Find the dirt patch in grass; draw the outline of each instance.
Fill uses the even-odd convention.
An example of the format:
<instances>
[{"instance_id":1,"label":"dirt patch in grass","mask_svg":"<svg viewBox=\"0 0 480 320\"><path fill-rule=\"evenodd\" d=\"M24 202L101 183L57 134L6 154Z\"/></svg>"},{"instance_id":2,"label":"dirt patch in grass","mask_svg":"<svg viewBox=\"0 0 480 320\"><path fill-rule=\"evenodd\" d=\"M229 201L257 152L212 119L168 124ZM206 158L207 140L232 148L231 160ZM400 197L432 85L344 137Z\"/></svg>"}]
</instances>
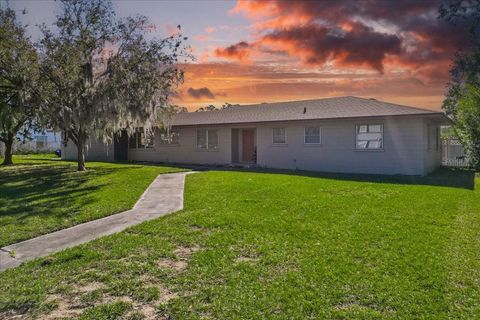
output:
<instances>
[{"instance_id":1,"label":"dirt patch in grass","mask_svg":"<svg viewBox=\"0 0 480 320\"><path fill-rule=\"evenodd\" d=\"M258 261L260 259L256 257L242 256L240 256L235 259L236 264L237 263L254 263Z\"/></svg>"},{"instance_id":2,"label":"dirt patch in grass","mask_svg":"<svg viewBox=\"0 0 480 320\"><path fill-rule=\"evenodd\" d=\"M191 247L187 247L179 246L174 252L179 259L189 259L190 256L194 253L200 250L200 247L196 246Z\"/></svg>"},{"instance_id":3,"label":"dirt patch in grass","mask_svg":"<svg viewBox=\"0 0 480 320\"><path fill-rule=\"evenodd\" d=\"M162 268L171 269L180 272L184 270L187 267L190 256L194 253L200 250L200 247L196 246L192 247L187 247L179 246L174 252L177 257L177 260L172 259L168 258L161 258L158 262L158 266Z\"/></svg>"},{"instance_id":4,"label":"dirt patch in grass","mask_svg":"<svg viewBox=\"0 0 480 320\"><path fill-rule=\"evenodd\" d=\"M197 225L193 225L190 227L192 231L202 231L206 230L203 226Z\"/></svg>"},{"instance_id":5,"label":"dirt patch in grass","mask_svg":"<svg viewBox=\"0 0 480 320\"><path fill-rule=\"evenodd\" d=\"M356 309L361 309L366 310L367 308L366 306L353 302L344 302L346 303L342 303L335 306L334 308L339 311L346 311Z\"/></svg>"},{"instance_id":6,"label":"dirt patch in grass","mask_svg":"<svg viewBox=\"0 0 480 320\"><path fill-rule=\"evenodd\" d=\"M0 312L0 319L6 319L4 320L13 319L22 319L23 315L17 312L17 311L12 310L10 311L11 310L4 312Z\"/></svg>"},{"instance_id":7,"label":"dirt patch in grass","mask_svg":"<svg viewBox=\"0 0 480 320\"><path fill-rule=\"evenodd\" d=\"M42 315L41 319L53 320L62 319L69 317L76 317L83 313L87 308L122 302L132 305L132 309L127 315L143 317L143 319L167 319L168 317L160 316L157 311L157 306L166 303L172 299L176 298L178 295L172 292L160 284L154 284L159 290L160 294L157 299L150 301L139 301L127 295L115 296L108 294L103 291L106 287L102 283L94 282L83 286L75 286L76 291L74 295L51 294L45 299L46 304L50 304L56 307L50 313ZM0 319L16 319L23 316L12 313L10 314L4 314L0 315ZM91 297L94 293L96 295Z\"/></svg>"},{"instance_id":8,"label":"dirt patch in grass","mask_svg":"<svg viewBox=\"0 0 480 320\"><path fill-rule=\"evenodd\" d=\"M99 282L91 282L84 286L74 286L77 291L81 293L88 293L101 289L105 288L104 284L103 284Z\"/></svg>"},{"instance_id":9,"label":"dirt patch in grass","mask_svg":"<svg viewBox=\"0 0 480 320\"><path fill-rule=\"evenodd\" d=\"M50 295L45 302L50 303L55 303L57 306L53 311L46 315L42 315L42 319L50 320L63 319L67 317L73 317L77 316L82 312L82 308L78 308L75 303L71 300L67 299L63 296L59 295Z\"/></svg>"},{"instance_id":10,"label":"dirt patch in grass","mask_svg":"<svg viewBox=\"0 0 480 320\"><path fill-rule=\"evenodd\" d=\"M167 319L167 317L159 317L158 312L157 314L156 308L150 305L143 304L141 305L134 305L133 308L133 313L143 315L144 319L149 319L147 320L154 319Z\"/></svg>"},{"instance_id":11,"label":"dirt patch in grass","mask_svg":"<svg viewBox=\"0 0 480 320\"><path fill-rule=\"evenodd\" d=\"M187 264L187 261L183 260L174 260L166 258L161 258L158 263L158 266L162 268L172 269L176 271L182 271L186 268Z\"/></svg>"}]
</instances>

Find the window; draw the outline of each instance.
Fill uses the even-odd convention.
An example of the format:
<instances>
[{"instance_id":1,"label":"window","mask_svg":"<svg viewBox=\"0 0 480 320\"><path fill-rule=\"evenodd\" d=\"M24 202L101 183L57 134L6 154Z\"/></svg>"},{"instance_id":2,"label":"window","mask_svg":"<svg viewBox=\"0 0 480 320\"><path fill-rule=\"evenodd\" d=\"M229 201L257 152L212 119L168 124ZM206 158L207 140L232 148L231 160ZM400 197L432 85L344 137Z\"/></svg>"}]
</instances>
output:
<instances>
[{"instance_id":1,"label":"window","mask_svg":"<svg viewBox=\"0 0 480 320\"><path fill-rule=\"evenodd\" d=\"M202 130L197 130L197 142L196 144L198 149L214 150L218 149L218 135L217 130L213 130L201 129Z\"/></svg>"},{"instance_id":2,"label":"window","mask_svg":"<svg viewBox=\"0 0 480 320\"><path fill-rule=\"evenodd\" d=\"M137 139L136 137L137 133L134 133L133 135L129 137L129 148L131 149L135 149L137 146Z\"/></svg>"},{"instance_id":3,"label":"window","mask_svg":"<svg viewBox=\"0 0 480 320\"><path fill-rule=\"evenodd\" d=\"M321 142L321 137L320 128L318 127L305 127L304 130L304 143L307 144L320 144Z\"/></svg>"},{"instance_id":4,"label":"window","mask_svg":"<svg viewBox=\"0 0 480 320\"><path fill-rule=\"evenodd\" d=\"M139 149L144 148L146 147L145 142L145 138L143 132L138 132L136 133L137 147Z\"/></svg>"},{"instance_id":5,"label":"window","mask_svg":"<svg viewBox=\"0 0 480 320\"><path fill-rule=\"evenodd\" d=\"M217 130L207 130L207 143L208 149L217 149L218 147L218 139Z\"/></svg>"},{"instance_id":6,"label":"window","mask_svg":"<svg viewBox=\"0 0 480 320\"><path fill-rule=\"evenodd\" d=\"M286 135L285 128L273 128L273 144L285 144L286 142Z\"/></svg>"},{"instance_id":7,"label":"window","mask_svg":"<svg viewBox=\"0 0 480 320\"><path fill-rule=\"evenodd\" d=\"M430 151L433 149L433 142L435 145L435 151L439 151L440 147L440 128L437 126L433 126L429 124L428 126L427 124L427 150Z\"/></svg>"},{"instance_id":8,"label":"window","mask_svg":"<svg viewBox=\"0 0 480 320\"><path fill-rule=\"evenodd\" d=\"M383 125L379 124L367 124L365 125L358 125L356 128L356 149L366 150L377 149L383 149Z\"/></svg>"},{"instance_id":9,"label":"window","mask_svg":"<svg viewBox=\"0 0 480 320\"><path fill-rule=\"evenodd\" d=\"M159 143L163 145L177 145L179 142L179 133L175 131L171 131L167 132L161 132L160 134L160 138Z\"/></svg>"},{"instance_id":10,"label":"window","mask_svg":"<svg viewBox=\"0 0 480 320\"><path fill-rule=\"evenodd\" d=\"M143 139L142 144L144 144L146 148L153 148L154 146L154 131L148 130L147 132L141 133L141 135Z\"/></svg>"},{"instance_id":11,"label":"window","mask_svg":"<svg viewBox=\"0 0 480 320\"><path fill-rule=\"evenodd\" d=\"M154 131L152 130L147 130L145 131L141 128L140 128L136 130L136 131L129 139L129 148L134 149L146 149L144 148L150 149L154 147Z\"/></svg>"},{"instance_id":12,"label":"window","mask_svg":"<svg viewBox=\"0 0 480 320\"><path fill-rule=\"evenodd\" d=\"M431 135L431 126L429 125L427 125L427 149L429 152L432 148Z\"/></svg>"}]
</instances>

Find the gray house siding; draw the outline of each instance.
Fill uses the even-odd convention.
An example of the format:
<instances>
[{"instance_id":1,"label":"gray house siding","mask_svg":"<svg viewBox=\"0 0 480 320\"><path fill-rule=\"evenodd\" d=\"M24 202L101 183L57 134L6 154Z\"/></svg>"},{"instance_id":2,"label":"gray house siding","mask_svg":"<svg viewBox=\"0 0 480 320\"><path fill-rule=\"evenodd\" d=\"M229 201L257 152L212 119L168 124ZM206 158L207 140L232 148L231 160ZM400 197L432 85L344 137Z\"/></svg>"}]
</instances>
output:
<instances>
[{"instance_id":1,"label":"gray house siding","mask_svg":"<svg viewBox=\"0 0 480 320\"><path fill-rule=\"evenodd\" d=\"M442 159L441 148L441 142L439 138L440 128L439 124L431 121L425 120L424 125L423 132L424 146L423 155L424 153L425 174L428 174L434 171L441 166Z\"/></svg>"},{"instance_id":2,"label":"gray house siding","mask_svg":"<svg viewBox=\"0 0 480 320\"><path fill-rule=\"evenodd\" d=\"M181 127L177 129L179 133L179 144L172 146L159 144L157 136L154 149L129 149L129 160L140 161L151 161L172 163L209 164L232 164L232 129L256 128L257 165L268 168L294 169L331 172L382 174L423 175L434 171L440 164L440 153L427 150L426 141L427 124L422 117L396 117L394 118L370 118L347 120L319 120L276 122L256 124L186 127ZM355 150L356 126L363 124L383 124L384 132L384 148L380 150ZM216 129L218 133L218 149L214 151L199 151L196 147L196 132L198 128ZM304 127L320 127L321 133L321 143L317 145L310 145L304 144ZM286 145L273 145L272 140L272 130L279 127L286 129ZM435 124L430 124L432 129Z\"/></svg>"},{"instance_id":3,"label":"gray house siding","mask_svg":"<svg viewBox=\"0 0 480 320\"><path fill-rule=\"evenodd\" d=\"M161 145L159 134L157 131L154 141L154 148L150 149L129 149L129 155L128 157L130 161L147 161L173 163L202 164L227 164L231 162L231 132L230 127L222 126L203 126L208 129L217 130L218 138L218 146L217 150L200 150L196 148L196 141L197 127L187 127L176 129L179 133L179 141L178 145Z\"/></svg>"},{"instance_id":4,"label":"gray house siding","mask_svg":"<svg viewBox=\"0 0 480 320\"><path fill-rule=\"evenodd\" d=\"M393 119L365 118L367 119L325 121L289 122L274 124L266 124L258 127L257 165L268 167L333 172L383 174L424 175L422 131L423 127L423 119L415 118L401 118ZM359 150L355 149L356 141L356 125L363 124L384 124L384 150ZM317 145L304 145L304 127L319 126L321 131L321 143ZM286 127L286 145L272 145L272 133L273 127Z\"/></svg>"},{"instance_id":5,"label":"gray house siding","mask_svg":"<svg viewBox=\"0 0 480 320\"><path fill-rule=\"evenodd\" d=\"M267 168L290 169L330 172L381 174L426 175L441 165L441 152L436 150L435 131L439 124L419 116L403 116L399 117L384 117L326 120L309 120L222 125L183 126L174 128L179 134L177 145L162 145L157 131L153 149L128 149L128 160L133 161L142 161L187 164L198 164L221 165L229 164L241 158L241 134L235 134L237 141L232 141L232 130L239 129L255 128L256 157L258 166ZM383 124L383 150L356 150L356 126L365 124ZM196 148L197 129L217 130L219 147L215 150L200 150ZM106 146L99 142L91 141L87 156L87 160L113 160L113 145ZM304 143L304 127L319 127L321 135L320 144L309 145ZM281 145L273 144L273 128L285 128L286 143ZM65 159L76 159L76 150L71 143L64 150ZM429 129L431 134L430 149L427 144ZM238 154L232 149L234 145L239 145Z\"/></svg>"},{"instance_id":6,"label":"gray house siding","mask_svg":"<svg viewBox=\"0 0 480 320\"><path fill-rule=\"evenodd\" d=\"M87 145L86 157L87 161L113 161L114 156L113 143L105 144L97 139L93 138L90 138ZM77 160L77 148L73 142L69 140L66 147L62 143L62 159L69 160Z\"/></svg>"}]
</instances>

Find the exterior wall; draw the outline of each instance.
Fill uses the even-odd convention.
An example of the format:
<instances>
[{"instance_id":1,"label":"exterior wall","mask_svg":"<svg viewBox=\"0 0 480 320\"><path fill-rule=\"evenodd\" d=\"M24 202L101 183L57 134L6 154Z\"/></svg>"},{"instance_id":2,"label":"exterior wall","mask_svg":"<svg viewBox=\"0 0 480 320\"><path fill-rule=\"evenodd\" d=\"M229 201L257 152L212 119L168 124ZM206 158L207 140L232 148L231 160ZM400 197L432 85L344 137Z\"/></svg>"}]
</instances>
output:
<instances>
[{"instance_id":1,"label":"exterior wall","mask_svg":"<svg viewBox=\"0 0 480 320\"><path fill-rule=\"evenodd\" d=\"M52 130L46 130L48 131L37 133L31 131L32 140L27 141L24 143L18 143L16 146L17 149L28 150L55 150L61 148L61 132L56 132Z\"/></svg>"},{"instance_id":2,"label":"exterior wall","mask_svg":"<svg viewBox=\"0 0 480 320\"><path fill-rule=\"evenodd\" d=\"M423 118L407 117L396 117L398 118L342 120L295 121L287 122L242 125L203 126L205 129L218 129L219 147L216 151L200 151L195 148L197 127L187 127L179 128L179 145L171 146L158 144L159 139L155 139L155 145L153 149L129 149L129 160L180 163L213 164L228 164L232 162L231 132L233 128L239 129L246 128L256 128L257 164L267 168L294 169L333 172L383 174L423 175L433 170L439 163L436 159L425 166L426 149L424 133L425 125ZM384 124L384 150L355 150L356 126L362 124ZM319 126L321 130L321 145L304 145L304 128L309 126ZM272 131L274 127L286 127L286 145L272 145Z\"/></svg>"},{"instance_id":3,"label":"exterior wall","mask_svg":"<svg viewBox=\"0 0 480 320\"><path fill-rule=\"evenodd\" d=\"M442 158L441 149L440 132L436 133L436 130L440 130L440 124L426 120L424 123L423 133L424 145L424 158L425 172L426 174L430 173L434 171L441 166ZM430 144L427 142L430 141Z\"/></svg>"},{"instance_id":4,"label":"exterior wall","mask_svg":"<svg viewBox=\"0 0 480 320\"><path fill-rule=\"evenodd\" d=\"M218 130L218 150L198 150L196 147L196 127L188 127L175 129L179 134L179 140L177 145L164 145L160 143L159 132L156 132L156 136L154 140L154 148L148 149L128 149L128 159L131 161L147 161L173 163L198 164L229 164L231 161L231 127L223 126L205 126L205 128Z\"/></svg>"},{"instance_id":5,"label":"exterior wall","mask_svg":"<svg viewBox=\"0 0 480 320\"><path fill-rule=\"evenodd\" d=\"M113 142L107 145L95 138L90 138L87 144L86 161L114 161ZM70 139L65 147L62 143L61 151L62 149L62 159L67 160L77 160L77 148L75 144L71 140Z\"/></svg>"},{"instance_id":6,"label":"exterior wall","mask_svg":"<svg viewBox=\"0 0 480 320\"><path fill-rule=\"evenodd\" d=\"M290 122L271 124L263 124L257 128L257 164L266 167L332 172L384 174L425 175L424 170L423 120L419 118L397 118L382 119L330 120L324 121ZM362 124L384 124L384 150L356 150L356 126ZM308 126L319 126L321 131L321 145L304 145L304 128ZM286 145L272 145L272 131L273 127L286 127Z\"/></svg>"},{"instance_id":7,"label":"exterior wall","mask_svg":"<svg viewBox=\"0 0 480 320\"><path fill-rule=\"evenodd\" d=\"M256 128L255 136L257 149L257 165L268 168L293 169L330 172L382 174L424 175L433 171L441 164L441 151L436 152L434 139L433 150L427 150L427 121L420 117L392 117L387 118L299 121L253 124L201 126L203 129L218 129L218 150L197 150L196 145L196 132L199 127L184 127L174 128L179 134L177 145L165 145L160 143L159 131L156 134L154 147L149 149L128 149L128 157L129 161L143 161L185 164L202 164L217 165L230 164L232 160L232 129ZM383 124L384 132L384 148L380 150L356 150L356 126L362 124ZM113 161L113 144L105 146L97 141L91 141L87 156L87 160L96 160ZM304 127L319 126L321 131L321 143L317 145L304 145ZM274 127L286 128L286 145L276 145L272 144L272 131ZM63 158L68 159L76 159L76 147L70 142L68 146L63 148ZM241 160L241 149L238 155Z\"/></svg>"}]
</instances>

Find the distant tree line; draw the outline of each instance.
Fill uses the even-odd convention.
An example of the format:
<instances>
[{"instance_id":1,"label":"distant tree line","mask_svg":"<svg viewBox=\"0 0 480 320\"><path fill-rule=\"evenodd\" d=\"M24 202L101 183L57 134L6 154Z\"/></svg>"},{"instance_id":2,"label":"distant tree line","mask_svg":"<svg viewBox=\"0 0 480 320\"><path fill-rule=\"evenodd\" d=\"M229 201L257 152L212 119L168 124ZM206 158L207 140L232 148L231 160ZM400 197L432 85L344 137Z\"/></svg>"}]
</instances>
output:
<instances>
[{"instance_id":1,"label":"distant tree line","mask_svg":"<svg viewBox=\"0 0 480 320\"><path fill-rule=\"evenodd\" d=\"M199 108L194 111L196 112L213 111L217 110L221 110L226 109L237 106L240 106L240 104L231 104L227 102L223 104L222 103L221 107L217 107L211 104L207 106L203 107L199 107Z\"/></svg>"}]
</instances>

